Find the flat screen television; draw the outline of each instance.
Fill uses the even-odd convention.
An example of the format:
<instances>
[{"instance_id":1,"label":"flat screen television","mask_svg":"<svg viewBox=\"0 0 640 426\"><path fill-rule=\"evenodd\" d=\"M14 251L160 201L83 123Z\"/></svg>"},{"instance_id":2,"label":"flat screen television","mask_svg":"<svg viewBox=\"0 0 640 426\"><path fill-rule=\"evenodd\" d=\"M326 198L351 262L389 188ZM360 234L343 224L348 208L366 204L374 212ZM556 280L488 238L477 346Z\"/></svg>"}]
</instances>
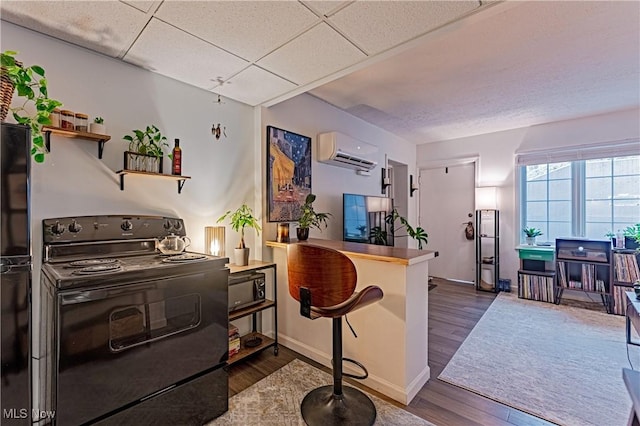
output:
<instances>
[{"instance_id":1,"label":"flat screen television","mask_svg":"<svg viewBox=\"0 0 640 426\"><path fill-rule=\"evenodd\" d=\"M385 218L393 211L393 199L386 197L343 193L343 241L393 246L393 234L392 227L385 222Z\"/></svg>"}]
</instances>

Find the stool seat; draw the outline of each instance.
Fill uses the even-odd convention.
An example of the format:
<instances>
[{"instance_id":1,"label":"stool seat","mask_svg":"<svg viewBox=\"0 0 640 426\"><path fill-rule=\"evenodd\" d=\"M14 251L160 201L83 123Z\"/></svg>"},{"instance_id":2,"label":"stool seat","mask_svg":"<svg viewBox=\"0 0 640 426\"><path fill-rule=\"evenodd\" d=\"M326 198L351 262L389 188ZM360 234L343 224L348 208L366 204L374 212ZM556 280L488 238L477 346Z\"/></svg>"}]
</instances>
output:
<instances>
[{"instance_id":1,"label":"stool seat","mask_svg":"<svg viewBox=\"0 0 640 426\"><path fill-rule=\"evenodd\" d=\"M342 317L348 314L383 299L383 291L377 286L371 285L356 293L357 275L355 266L347 256L335 250L329 248L300 243L287 246L287 264L290 295L299 302L301 315L311 319L324 317L333 319L333 385L321 387L313 390L306 395L301 404L301 411L304 421L309 425L327 426L332 425L358 425L369 426L374 424L376 416L375 406L368 396L356 388L342 386L342 360L353 362L364 369L365 375L357 378L366 378L368 374L363 366L357 362L342 357Z\"/></svg>"},{"instance_id":2,"label":"stool seat","mask_svg":"<svg viewBox=\"0 0 640 426\"><path fill-rule=\"evenodd\" d=\"M311 311L313 316L318 317L324 317L333 318L340 317L382 299L383 293L379 287L371 285L361 291L353 294L350 298L339 304L329 307L321 307L311 306Z\"/></svg>"}]
</instances>

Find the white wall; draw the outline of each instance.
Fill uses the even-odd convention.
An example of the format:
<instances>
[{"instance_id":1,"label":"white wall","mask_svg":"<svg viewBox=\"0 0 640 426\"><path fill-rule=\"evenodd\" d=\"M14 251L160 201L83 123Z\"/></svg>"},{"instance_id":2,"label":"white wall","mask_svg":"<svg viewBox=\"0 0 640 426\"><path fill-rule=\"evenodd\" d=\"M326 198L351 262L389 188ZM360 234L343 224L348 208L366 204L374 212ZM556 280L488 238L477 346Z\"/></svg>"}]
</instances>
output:
<instances>
[{"instance_id":1,"label":"white wall","mask_svg":"<svg viewBox=\"0 0 640 426\"><path fill-rule=\"evenodd\" d=\"M262 155L266 160L266 126L269 125L311 137L313 146L312 155L312 192L318 196L313 206L316 211L329 212L333 215L329 220L328 228L322 232L311 228L310 236L317 238L342 240L342 193L356 193L370 195L381 195L381 174L386 152L390 161L408 165L408 173L416 176L415 146L407 141L344 112L308 94L303 94L282 103L261 111L262 130ZM373 159L378 162L378 166L371 172L371 176L359 176L352 170L318 162L315 146L317 138L317 133L337 131L378 147L378 152ZM264 221L264 239L271 240L276 239L276 224ZM417 208L416 197L409 198L408 219L413 225L417 217ZM290 234L295 237L295 224L292 224ZM266 175L266 162L262 164L264 177ZM262 205L266 215L266 199ZM409 247L416 247L415 243L411 242ZM267 193L264 185L262 193Z\"/></svg>"},{"instance_id":2,"label":"white wall","mask_svg":"<svg viewBox=\"0 0 640 426\"><path fill-rule=\"evenodd\" d=\"M517 206L515 155L519 152L562 147L569 147L635 138L640 138L640 109L632 109L612 113L564 121L457 139L419 145L417 149L417 157L418 167L426 167L431 163L440 163L452 160L475 157L479 157L476 186L499 186L499 208L501 212L501 245L500 250L501 278L510 278L513 286L517 284L518 255L515 249L520 237Z\"/></svg>"},{"instance_id":3,"label":"white wall","mask_svg":"<svg viewBox=\"0 0 640 426\"><path fill-rule=\"evenodd\" d=\"M99 214L153 214L179 216L185 219L187 231L193 241L193 250L204 250L204 226L213 224L222 213L244 202L254 204L255 143L253 129L253 108L228 99L221 105L216 104L214 94L43 35L3 22L1 50L17 50L19 59L27 65L38 64L44 67L49 84L49 96L64 102L61 108L103 117L111 140L105 144L103 160L97 159L97 143L53 136L51 152L42 165L34 163L32 194L33 252L36 262L40 260L42 233L39 225L43 218ZM178 196L176 181L135 176L125 176L125 190L120 192L118 177L114 172L123 168L123 153L128 145L121 137L135 129L142 129L151 123L159 127L170 143L169 154L174 138L179 138L183 152L183 175L191 176ZM227 139L215 140L210 131L213 123L226 125ZM237 238L228 227L227 252L236 244ZM165 157L165 172L170 169L170 160ZM251 243L254 236L248 235Z\"/></svg>"},{"instance_id":4,"label":"white wall","mask_svg":"<svg viewBox=\"0 0 640 426\"><path fill-rule=\"evenodd\" d=\"M98 143L52 136L51 151L43 164L32 163L32 252L34 261L33 288L33 321L37 325L39 321L40 268L42 257L42 218L113 214L142 214L174 216L183 218L195 252L204 250L204 226L213 225L221 214L246 202L252 206L255 202L255 175L259 176L254 148L254 108L226 99L223 105L216 105L214 94L2 21L1 49L19 51L18 58L27 65L40 64L46 71L50 97L62 101L65 109L103 117L111 140L105 144L103 160L98 160ZM133 176L125 176L125 189L121 192L116 171L123 168L123 153L128 146L121 136L151 124L157 125L173 147L173 138L179 138L183 151L182 174L190 177L179 196L176 182L168 179ZM209 132L213 123L222 123L226 128L228 138L217 141ZM227 226L227 253L232 252L238 236ZM33 353L38 354L37 329L34 325ZM254 245L254 236L249 232L247 244ZM165 172L171 169L169 160L165 157ZM37 362L33 376L37 380ZM14 95L14 104L20 99Z\"/></svg>"}]
</instances>

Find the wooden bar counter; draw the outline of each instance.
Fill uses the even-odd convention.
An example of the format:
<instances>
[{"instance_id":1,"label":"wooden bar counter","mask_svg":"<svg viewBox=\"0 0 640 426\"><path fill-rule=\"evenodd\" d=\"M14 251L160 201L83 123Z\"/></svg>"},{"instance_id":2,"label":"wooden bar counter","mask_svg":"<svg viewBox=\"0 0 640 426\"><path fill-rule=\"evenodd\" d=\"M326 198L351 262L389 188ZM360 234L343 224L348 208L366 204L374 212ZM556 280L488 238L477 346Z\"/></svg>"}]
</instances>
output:
<instances>
[{"instance_id":1,"label":"wooden bar counter","mask_svg":"<svg viewBox=\"0 0 640 426\"><path fill-rule=\"evenodd\" d=\"M430 377L428 362L428 261L438 255L436 251L408 249L312 238L305 242L280 243L268 240L265 246L273 248L273 261L278 264L278 322L279 338L284 345L326 366L331 367L332 340L331 321L323 319L310 320L299 315L299 304L289 295L286 262L286 248L288 244L311 244L335 249L347 255L355 265L358 275L357 291L369 285L378 285L385 294L381 301L349 314L348 319L358 336L356 339L346 325L343 331L343 347L344 357L355 359L365 365L369 372L369 378L361 382L403 404L409 403ZM345 371L354 372L349 363L344 363Z\"/></svg>"}]
</instances>

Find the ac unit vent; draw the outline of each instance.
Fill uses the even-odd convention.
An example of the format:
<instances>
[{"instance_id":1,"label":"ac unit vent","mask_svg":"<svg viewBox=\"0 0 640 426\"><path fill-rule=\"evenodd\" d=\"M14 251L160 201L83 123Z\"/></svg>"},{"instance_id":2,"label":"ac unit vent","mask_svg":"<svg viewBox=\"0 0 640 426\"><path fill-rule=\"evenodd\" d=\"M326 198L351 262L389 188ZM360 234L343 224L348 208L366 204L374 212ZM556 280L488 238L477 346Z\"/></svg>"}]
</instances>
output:
<instances>
[{"instance_id":1,"label":"ac unit vent","mask_svg":"<svg viewBox=\"0 0 640 426\"><path fill-rule=\"evenodd\" d=\"M374 154L378 151L378 147L363 142L344 134L336 132L318 134L318 161L336 166L359 170L369 171L376 167L377 162L372 159Z\"/></svg>"}]
</instances>

